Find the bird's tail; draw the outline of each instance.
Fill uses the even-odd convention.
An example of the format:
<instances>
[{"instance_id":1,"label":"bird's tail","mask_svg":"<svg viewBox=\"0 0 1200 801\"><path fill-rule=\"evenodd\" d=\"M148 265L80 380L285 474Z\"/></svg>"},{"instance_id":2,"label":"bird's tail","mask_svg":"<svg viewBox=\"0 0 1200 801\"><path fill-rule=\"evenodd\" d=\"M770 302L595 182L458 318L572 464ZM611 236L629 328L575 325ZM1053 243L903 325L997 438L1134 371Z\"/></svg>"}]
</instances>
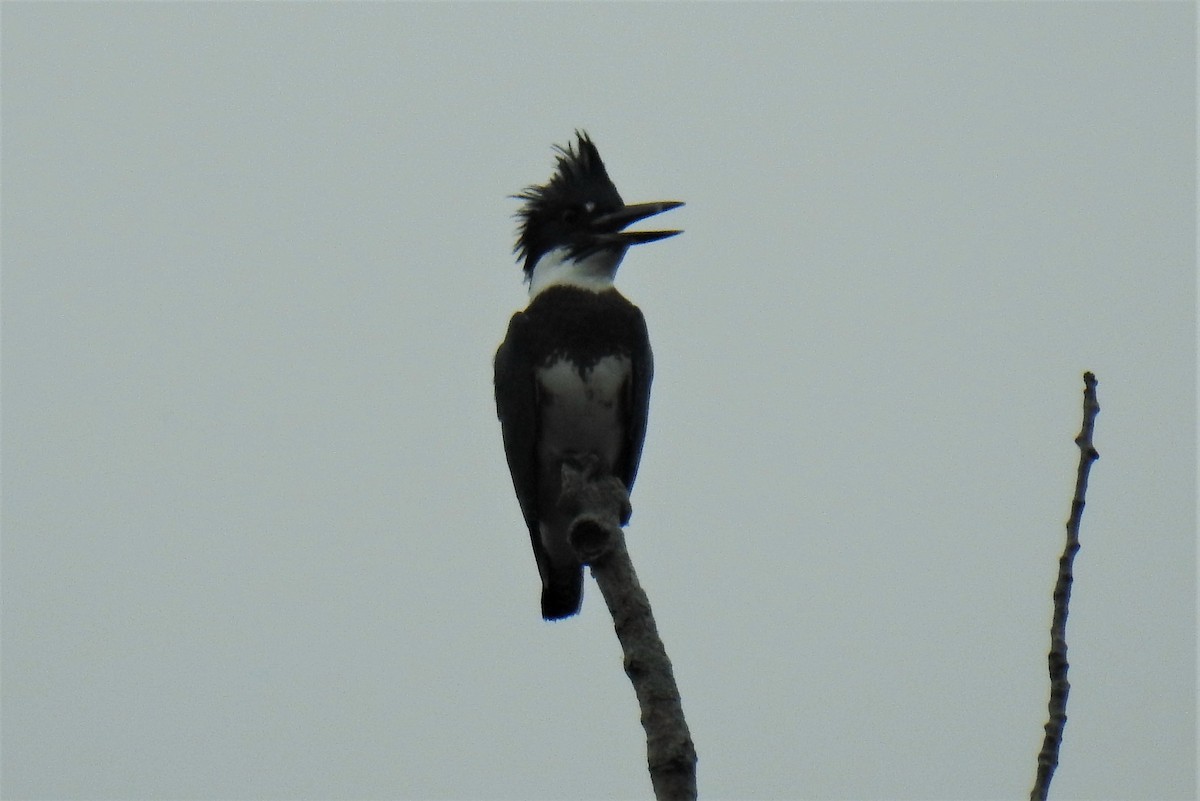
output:
<instances>
[{"instance_id":1,"label":"bird's tail","mask_svg":"<svg viewBox=\"0 0 1200 801\"><path fill-rule=\"evenodd\" d=\"M580 564L568 567L557 567L551 570L544 581L541 599L542 614L545 620L556 620L572 616L578 613L581 607L583 586L583 568Z\"/></svg>"}]
</instances>

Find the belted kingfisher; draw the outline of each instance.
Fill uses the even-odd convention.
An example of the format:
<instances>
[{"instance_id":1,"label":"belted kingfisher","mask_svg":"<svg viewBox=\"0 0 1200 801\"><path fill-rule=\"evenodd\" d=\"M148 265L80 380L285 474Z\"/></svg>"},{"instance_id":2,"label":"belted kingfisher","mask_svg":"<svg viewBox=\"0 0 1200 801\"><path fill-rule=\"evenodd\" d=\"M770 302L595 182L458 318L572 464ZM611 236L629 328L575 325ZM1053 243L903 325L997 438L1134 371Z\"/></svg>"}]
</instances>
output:
<instances>
[{"instance_id":1,"label":"belted kingfisher","mask_svg":"<svg viewBox=\"0 0 1200 801\"><path fill-rule=\"evenodd\" d=\"M522 201L515 254L522 261L531 299L526 309L513 315L494 362L495 396L506 455L520 507L529 530L542 584L541 607L545 620L563 619L580 611L584 567L567 539L571 516L558 507L563 461L587 454L597 456L600 474L616 476L629 491L634 483L646 431L652 371L652 355L643 313L614 288L615 273L629 246L671 237L681 231L624 231L629 224L684 204L670 201L626 205L610 179L595 145L584 132L577 131L575 144L557 148L557 170L545 185L531 186L513 198Z\"/></svg>"}]
</instances>

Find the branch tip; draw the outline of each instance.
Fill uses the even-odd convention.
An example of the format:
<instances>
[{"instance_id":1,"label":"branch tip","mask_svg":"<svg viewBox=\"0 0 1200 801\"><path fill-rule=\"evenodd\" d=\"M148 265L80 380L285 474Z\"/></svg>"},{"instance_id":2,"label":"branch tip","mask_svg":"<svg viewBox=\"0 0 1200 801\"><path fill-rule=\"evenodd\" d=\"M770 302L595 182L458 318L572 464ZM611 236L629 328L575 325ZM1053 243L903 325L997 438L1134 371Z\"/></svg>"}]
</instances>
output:
<instances>
[{"instance_id":1,"label":"branch tip","mask_svg":"<svg viewBox=\"0 0 1200 801\"><path fill-rule=\"evenodd\" d=\"M1064 729L1067 720L1066 709L1069 692L1066 626L1071 589L1073 584L1073 561L1080 548L1079 535L1090 467L1100 457L1092 442L1096 415L1100 409L1095 390L1098 383L1094 374L1089 371L1084 373L1083 422L1075 443L1081 450L1070 514L1066 527L1066 542L1059 560L1059 571L1053 593L1053 610L1051 630L1051 647L1048 656L1048 666L1051 688L1044 742L1038 755L1035 783L1031 793L1031 801L1046 801L1050 784L1058 763Z\"/></svg>"}]
</instances>

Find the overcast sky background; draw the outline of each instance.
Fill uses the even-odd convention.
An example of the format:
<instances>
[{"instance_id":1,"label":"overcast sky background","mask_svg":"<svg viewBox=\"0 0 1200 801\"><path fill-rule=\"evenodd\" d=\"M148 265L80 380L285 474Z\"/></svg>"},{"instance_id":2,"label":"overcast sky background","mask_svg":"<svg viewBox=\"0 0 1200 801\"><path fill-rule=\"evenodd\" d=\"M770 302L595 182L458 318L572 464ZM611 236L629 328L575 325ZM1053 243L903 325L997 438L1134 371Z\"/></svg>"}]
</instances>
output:
<instances>
[{"instance_id":1,"label":"overcast sky background","mask_svg":"<svg viewBox=\"0 0 1200 801\"><path fill-rule=\"evenodd\" d=\"M1098 374L1101 412L1069 625L1072 693L1054 799L1196 798L1196 332L1195 7L1192 3L723 5L7 4L3 4L2 795L11 799L649 798L644 736L610 620L590 577L581 617L552 626L539 619L537 571L507 472L491 396L491 355L527 292L512 258L514 192L551 175L553 145L586 128L627 201L684 199L664 221L685 235L630 252L617 284L646 313L657 360L651 420L627 538L673 663L698 752L701 796L716 799L995 799L1027 796L1044 723L1050 597L1074 480L1084 369Z\"/></svg>"}]
</instances>

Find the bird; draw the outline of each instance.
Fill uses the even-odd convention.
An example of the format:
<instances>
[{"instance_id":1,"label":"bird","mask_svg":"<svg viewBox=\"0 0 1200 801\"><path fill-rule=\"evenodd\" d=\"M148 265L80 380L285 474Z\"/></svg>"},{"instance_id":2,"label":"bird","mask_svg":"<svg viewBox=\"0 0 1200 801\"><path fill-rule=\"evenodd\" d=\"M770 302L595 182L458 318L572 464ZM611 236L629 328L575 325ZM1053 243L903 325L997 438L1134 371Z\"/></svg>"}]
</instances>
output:
<instances>
[{"instance_id":1,"label":"bird","mask_svg":"<svg viewBox=\"0 0 1200 801\"><path fill-rule=\"evenodd\" d=\"M679 200L625 204L607 172L597 148L586 132L577 129L574 142L555 146L557 168L545 184L533 185L511 198L521 201L514 253L529 285L528 307L513 315L493 361L495 398L506 457L516 494L530 537L542 584L541 610L544 620L558 620L578 614L582 603L583 565L567 539L570 516L558 507L563 462L588 456L594 460L598 476L613 476L631 491L636 476L646 433L654 361L643 313L614 287L616 272L629 247L675 236L680 230L626 231L633 223L683 205Z\"/></svg>"}]
</instances>

